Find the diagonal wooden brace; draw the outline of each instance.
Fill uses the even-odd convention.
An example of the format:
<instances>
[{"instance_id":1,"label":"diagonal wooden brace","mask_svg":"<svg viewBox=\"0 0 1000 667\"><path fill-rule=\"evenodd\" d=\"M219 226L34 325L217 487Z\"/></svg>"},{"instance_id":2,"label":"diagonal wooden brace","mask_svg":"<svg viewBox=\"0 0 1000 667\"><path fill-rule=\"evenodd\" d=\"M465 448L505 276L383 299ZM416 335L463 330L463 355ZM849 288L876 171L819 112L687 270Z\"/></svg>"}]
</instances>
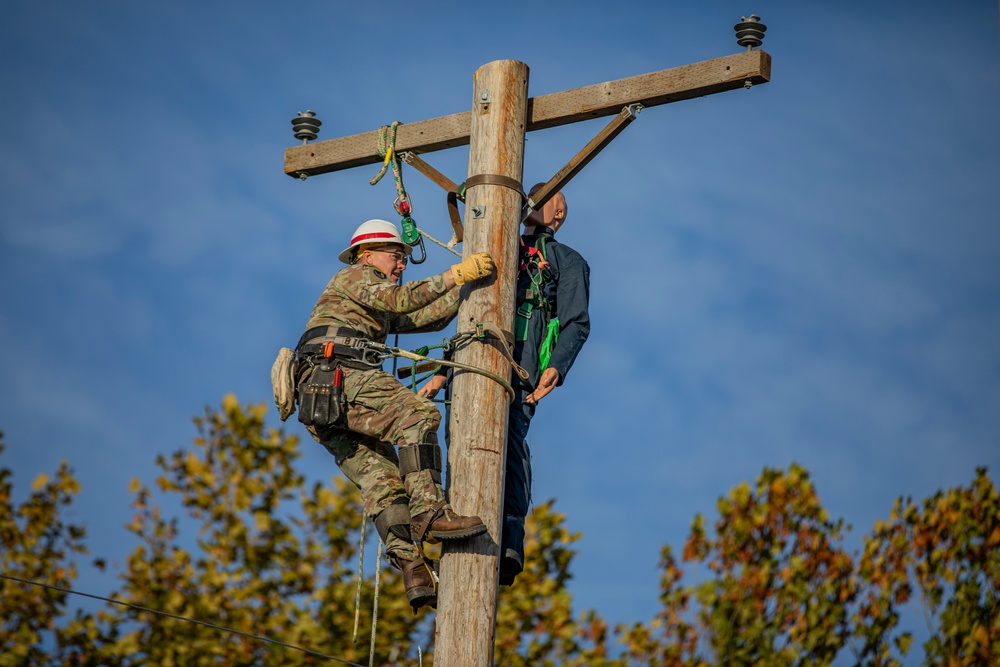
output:
<instances>
[{"instance_id":1,"label":"diagonal wooden brace","mask_svg":"<svg viewBox=\"0 0 1000 667\"><path fill-rule=\"evenodd\" d=\"M409 165L412 166L429 179L447 192L458 192L459 186L426 162L418 155L412 151L406 151L400 154L401 159Z\"/></svg>"},{"instance_id":2,"label":"diagonal wooden brace","mask_svg":"<svg viewBox=\"0 0 1000 667\"><path fill-rule=\"evenodd\" d=\"M525 210L522 216L522 222L532 210L539 210L554 194L558 192L602 150L635 119L642 108L642 104L634 104L624 107L615 118L582 149L539 190L535 194L528 197L525 203Z\"/></svg>"}]
</instances>

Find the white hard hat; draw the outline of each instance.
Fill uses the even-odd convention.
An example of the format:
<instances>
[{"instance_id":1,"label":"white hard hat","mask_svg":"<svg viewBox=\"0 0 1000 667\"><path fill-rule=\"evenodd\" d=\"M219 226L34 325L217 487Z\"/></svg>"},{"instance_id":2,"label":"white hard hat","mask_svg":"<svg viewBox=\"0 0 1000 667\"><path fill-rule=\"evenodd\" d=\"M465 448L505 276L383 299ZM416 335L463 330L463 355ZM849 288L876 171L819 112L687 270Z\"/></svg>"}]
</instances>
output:
<instances>
[{"instance_id":1,"label":"white hard hat","mask_svg":"<svg viewBox=\"0 0 1000 667\"><path fill-rule=\"evenodd\" d=\"M349 246L339 254L339 260L346 264L351 264L356 248L366 245L375 245L394 244L399 245L406 255L411 255L412 248L403 241L397 228L393 223L379 219L372 219L363 223L355 230Z\"/></svg>"}]
</instances>

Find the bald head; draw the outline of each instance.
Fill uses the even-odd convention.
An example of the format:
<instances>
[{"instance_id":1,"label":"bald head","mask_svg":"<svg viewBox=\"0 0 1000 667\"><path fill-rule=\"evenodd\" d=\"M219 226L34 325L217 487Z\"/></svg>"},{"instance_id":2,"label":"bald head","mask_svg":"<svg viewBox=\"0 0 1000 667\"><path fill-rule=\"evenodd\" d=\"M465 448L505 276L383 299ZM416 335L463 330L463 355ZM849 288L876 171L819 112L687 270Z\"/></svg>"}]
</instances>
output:
<instances>
[{"instance_id":1,"label":"bald head","mask_svg":"<svg viewBox=\"0 0 1000 667\"><path fill-rule=\"evenodd\" d=\"M555 234L565 221L568 214L568 207L565 197L561 192L557 192L548 200L540 210L532 212L524 222L526 228L540 226L550 228ZM545 183L537 183L529 191L529 197L537 192L543 187Z\"/></svg>"}]
</instances>

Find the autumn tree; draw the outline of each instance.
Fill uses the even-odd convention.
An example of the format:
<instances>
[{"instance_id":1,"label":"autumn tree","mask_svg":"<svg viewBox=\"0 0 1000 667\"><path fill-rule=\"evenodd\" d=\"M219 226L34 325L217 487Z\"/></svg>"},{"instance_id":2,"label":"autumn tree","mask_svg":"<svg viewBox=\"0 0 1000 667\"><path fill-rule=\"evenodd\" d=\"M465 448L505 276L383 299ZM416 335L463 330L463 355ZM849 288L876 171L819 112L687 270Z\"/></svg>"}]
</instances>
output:
<instances>
[{"instance_id":1,"label":"autumn tree","mask_svg":"<svg viewBox=\"0 0 1000 667\"><path fill-rule=\"evenodd\" d=\"M367 665L374 589L372 565L377 537L369 530L358 642L353 641L358 552L361 545L362 510L358 490L338 475L329 482L308 484L300 469L297 437L265 425L266 406L244 406L228 395L219 410L208 409L195 422L199 434L192 446L155 459L161 473L151 486L132 481L134 517L126 529L139 541L120 575L121 589L110 596L134 606L110 605L91 615L72 606L66 594L78 574L76 559L86 554L84 526L62 518L80 488L66 462L52 476L38 475L25 502L13 504L11 470L0 467L0 665L300 665L328 664L331 658ZM878 521L854 558L843 549L844 522L829 518L805 469L793 464L785 471L765 468L752 486L743 482L718 501L718 516L709 530L705 517L696 515L679 563L669 545L661 551L660 612L647 623L620 625L612 634L597 611L575 612L568 587L578 534L570 533L552 500L536 507L526 522L526 568L513 587L500 589L494 659L505 667L564 665L572 667L755 665L829 665L849 646L858 666L901 667L915 636L899 625L903 611L919 604L930 624L923 646L926 663L960 666L1000 664L1000 496L983 468L969 486L943 490L919 503L900 497L887 520ZM417 664L417 645L425 667L433 665L433 612L411 613L396 570L382 568L374 664ZM263 642L254 635L274 638L286 645Z\"/></svg>"},{"instance_id":2,"label":"autumn tree","mask_svg":"<svg viewBox=\"0 0 1000 667\"><path fill-rule=\"evenodd\" d=\"M669 548L662 550L661 610L652 622L617 629L631 657L642 664L693 667L712 664L773 666L830 665L848 639L851 630L849 608L856 592L853 561L843 546L844 521L831 519L820 502L807 471L794 463L786 472L765 467L753 487L743 482L718 501L719 515L710 534L703 516L696 515L683 551L683 562L708 568L699 582L683 584L684 573Z\"/></svg>"},{"instance_id":3,"label":"autumn tree","mask_svg":"<svg viewBox=\"0 0 1000 667\"><path fill-rule=\"evenodd\" d=\"M494 662L505 667L548 667L561 666L616 667L625 664L609 657L609 631L606 623L594 610L587 610L575 616L572 596L566 586L571 578L570 569L575 552L570 546L580 538L580 533L570 533L565 526L565 515L554 511L554 499L533 508L526 521L525 568L512 587L500 587L497 613Z\"/></svg>"},{"instance_id":4,"label":"autumn tree","mask_svg":"<svg viewBox=\"0 0 1000 667\"><path fill-rule=\"evenodd\" d=\"M925 645L925 654L930 661L961 665L1000 664L1000 495L988 476L985 468L979 468L971 485L937 492L919 507L911 502L904 503L899 513L912 535L915 578L923 599L936 620L936 630Z\"/></svg>"},{"instance_id":5,"label":"autumn tree","mask_svg":"<svg viewBox=\"0 0 1000 667\"><path fill-rule=\"evenodd\" d=\"M53 475L39 474L31 484L31 493L23 503L15 504L12 497L13 489L12 470L0 466L0 570L6 577L0 580L0 667L33 664L76 664L81 657L92 652L97 634L94 617L79 610L66 621L70 606L67 593L57 589L71 589L78 572L76 557L86 554L84 526L64 520L63 511L79 492L79 484L65 460ZM0 432L0 457L4 451L3 436ZM49 588L23 582L45 583Z\"/></svg>"},{"instance_id":6,"label":"autumn tree","mask_svg":"<svg viewBox=\"0 0 1000 667\"><path fill-rule=\"evenodd\" d=\"M302 665L330 663L326 656L361 664L368 664L377 536L368 524L366 570L360 597L362 608L357 642L353 642L358 553L362 521L361 499L355 487L338 475L330 482L307 485L299 466L298 438L265 425L266 406L242 406L233 396L224 398L221 410L208 409L195 422L198 434L191 446L155 458L161 473L150 485L132 480L134 516L126 528L138 541L120 574L121 587L107 596L121 604L106 604L98 613L68 620L66 595L27 585L12 587L4 580L4 654L2 664L159 665ZM564 527L565 516L552 511L552 502L540 506L528 520L526 542L530 563L515 587L503 590L497 649L509 664L606 665L607 624L592 611L573 619L572 599L566 589L575 539ZM84 527L62 522L59 515L79 489L65 463L54 480L39 476L31 499L18 511L9 508L9 470L0 471L3 506L4 573L68 588L76 570L68 555L84 553ZM405 598L399 573L386 566L381 569L375 664L417 664L416 645L423 647L423 665L433 665L433 612L414 616ZM43 633L67 637L68 652L54 649ZM261 641L252 635L271 638L309 652Z\"/></svg>"},{"instance_id":7,"label":"autumn tree","mask_svg":"<svg viewBox=\"0 0 1000 667\"><path fill-rule=\"evenodd\" d=\"M985 469L978 469L971 486L940 491L918 505L908 498L898 498L888 520L877 521L860 554L848 555L843 546L844 521L831 519L821 504L807 472L793 463L787 472L765 468L752 487L742 483L718 501L719 516L710 535L701 516L696 516L682 558L690 566L708 565L700 581L688 583L669 546L662 551L661 610L650 623L618 627L617 632L634 664L697 667L713 664L740 665L828 665L849 647L859 666L900 667L911 648L915 632L900 627L901 612L919 603L931 625L924 646L926 664L963 666L999 664L1000 648L1000 498Z\"/></svg>"},{"instance_id":8,"label":"autumn tree","mask_svg":"<svg viewBox=\"0 0 1000 667\"><path fill-rule=\"evenodd\" d=\"M864 537L864 547L856 567L856 580L858 584L857 604L851 619L854 627L851 647L858 664L873 667L901 667L903 658L909 653L913 633L899 629L900 612L911 599L912 591L909 568L912 558L910 537L904 523L895 520L901 500L897 500L891 521L877 520L871 533Z\"/></svg>"},{"instance_id":9,"label":"autumn tree","mask_svg":"<svg viewBox=\"0 0 1000 667\"><path fill-rule=\"evenodd\" d=\"M984 468L978 468L970 486L939 491L919 504L908 498L898 498L887 521L877 522L872 539L867 540L859 572L872 587L866 603L885 610L886 637L898 622L900 609L914 592L930 625L929 637L923 644L927 663L959 667L1000 664L1000 496ZM904 655L912 638L911 632L900 632L890 642L870 632L865 647L881 661L876 664L896 665L894 648L900 648Z\"/></svg>"},{"instance_id":10,"label":"autumn tree","mask_svg":"<svg viewBox=\"0 0 1000 667\"><path fill-rule=\"evenodd\" d=\"M709 663L699 655L699 643L703 630L692 616L691 604L694 594L690 586L683 583L684 573L673 554L672 548L668 545L661 549L660 565L662 572L660 579L660 597L661 611L647 624L637 622L631 625L622 624L615 630L633 664L654 665L665 667L707 667Z\"/></svg>"},{"instance_id":11,"label":"autumn tree","mask_svg":"<svg viewBox=\"0 0 1000 667\"><path fill-rule=\"evenodd\" d=\"M363 623L358 644L352 642L358 539L362 518L360 497L355 487L338 476L330 486L316 483L308 490L296 466L298 438L264 426L265 405L245 408L229 395L219 412L209 410L195 421L199 432L193 446L156 459L163 473L155 482L160 493L179 496L187 518L165 518L149 487L133 481L135 516L129 527L141 544L129 557L120 597L163 612L214 622L245 633L265 635L346 660L367 664L370 634ZM528 567L515 586L501 592L497 642L500 665L618 665L606 659L607 626L593 611L574 619L571 597L566 589L573 553L569 546L577 538L564 528L564 516L552 511L552 501L538 507L527 522ZM228 664L317 664L324 659L138 610L126 610L117 621L134 623L136 630L118 639L113 650L129 665L216 664L223 655ZM416 646L421 645L424 666L434 663L428 613L413 617L396 570L382 568L376 658L396 665L405 659L417 664ZM369 544L369 575L363 586L364 618L371 618L373 544ZM198 530L194 549L180 545L183 526L193 522Z\"/></svg>"},{"instance_id":12,"label":"autumn tree","mask_svg":"<svg viewBox=\"0 0 1000 667\"><path fill-rule=\"evenodd\" d=\"M787 472L767 468L758 476L755 490L743 482L719 503L714 539L705 534L703 517L697 515L684 552L685 559L706 564L713 577L696 588L701 607L699 618L708 630L707 639L719 663L734 665L830 665L850 634L848 607L854 596L852 557L842 547L843 520L831 520L822 506L807 472L794 463Z\"/></svg>"},{"instance_id":13,"label":"autumn tree","mask_svg":"<svg viewBox=\"0 0 1000 667\"><path fill-rule=\"evenodd\" d=\"M184 524L163 515L149 486L133 481L135 517L128 528L141 542L129 557L118 597L152 609L209 622L250 635L261 635L339 659L368 664L370 634L367 623L361 623L358 643L353 642L356 566L362 510L357 489L337 476L331 485L316 483L307 488L303 474L296 468L298 438L264 425L265 405L242 407L234 396L225 397L221 411L208 410L195 422L199 432L192 449L182 449L156 460L163 473L155 482L160 493L178 496L187 516ZM329 663L327 658L168 617L127 608L120 618L136 628L120 638L113 649L131 665L256 665L303 665ZM413 616L403 593L400 575L393 569L382 569L377 644L378 660L394 662L409 652L411 639L422 616ZM363 585L364 618L370 618L374 590L369 576ZM190 523L197 527L194 535L182 540L181 529ZM374 546L368 555L370 573Z\"/></svg>"}]
</instances>

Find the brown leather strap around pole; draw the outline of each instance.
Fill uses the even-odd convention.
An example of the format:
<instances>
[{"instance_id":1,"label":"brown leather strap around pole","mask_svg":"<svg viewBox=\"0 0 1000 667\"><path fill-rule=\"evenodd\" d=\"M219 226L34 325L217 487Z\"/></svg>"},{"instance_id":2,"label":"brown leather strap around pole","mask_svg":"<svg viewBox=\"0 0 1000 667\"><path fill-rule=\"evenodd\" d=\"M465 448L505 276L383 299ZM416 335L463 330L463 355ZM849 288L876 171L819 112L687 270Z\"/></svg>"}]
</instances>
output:
<instances>
[{"instance_id":1,"label":"brown leather strap around pole","mask_svg":"<svg viewBox=\"0 0 1000 667\"><path fill-rule=\"evenodd\" d=\"M466 190L479 185L497 185L509 188L514 190L520 194L522 198L526 198L521 185L516 179L496 174L479 174L469 177L466 181Z\"/></svg>"}]
</instances>

